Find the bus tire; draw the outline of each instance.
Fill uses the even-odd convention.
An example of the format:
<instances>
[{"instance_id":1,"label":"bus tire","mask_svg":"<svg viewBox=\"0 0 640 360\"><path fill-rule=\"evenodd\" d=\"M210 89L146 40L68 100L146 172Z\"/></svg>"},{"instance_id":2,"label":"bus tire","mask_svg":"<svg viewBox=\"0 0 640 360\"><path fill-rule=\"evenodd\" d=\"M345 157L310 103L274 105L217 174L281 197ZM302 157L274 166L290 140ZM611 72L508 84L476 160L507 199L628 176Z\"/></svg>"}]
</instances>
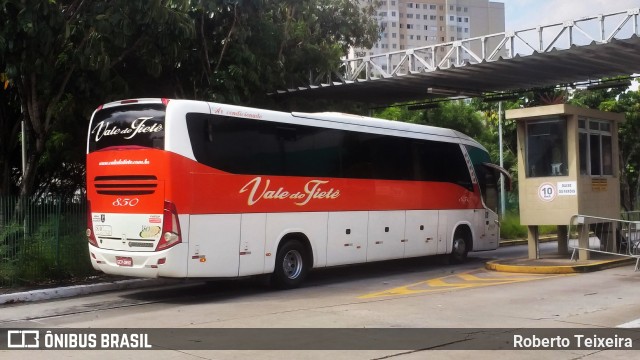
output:
<instances>
[{"instance_id":1,"label":"bus tire","mask_svg":"<svg viewBox=\"0 0 640 360\"><path fill-rule=\"evenodd\" d=\"M277 253L275 267L271 279L274 287L280 289L292 289L300 286L306 276L309 268L309 263L306 250L300 241L292 239L287 241L280 247Z\"/></svg>"},{"instance_id":2,"label":"bus tire","mask_svg":"<svg viewBox=\"0 0 640 360\"><path fill-rule=\"evenodd\" d=\"M452 251L450 255L450 262L457 264L462 263L466 261L469 250L468 244L465 238L459 234L456 234L452 243Z\"/></svg>"}]
</instances>

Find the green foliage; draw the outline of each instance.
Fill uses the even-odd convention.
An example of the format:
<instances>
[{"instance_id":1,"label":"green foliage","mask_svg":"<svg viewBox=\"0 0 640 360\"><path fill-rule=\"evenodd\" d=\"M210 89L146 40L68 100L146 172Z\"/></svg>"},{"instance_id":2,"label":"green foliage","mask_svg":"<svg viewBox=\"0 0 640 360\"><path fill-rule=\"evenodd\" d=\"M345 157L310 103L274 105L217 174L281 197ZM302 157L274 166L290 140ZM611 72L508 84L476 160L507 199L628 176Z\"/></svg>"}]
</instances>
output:
<instances>
[{"instance_id":1,"label":"green foliage","mask_svg":"<svg viewBox=\"0 0 640 360\"><path fill-rule=\"evenodd\" d=\"M213 99L224 102L261 105L267 101L266 93L311 82L310 74L323 78L329 77L340 67L340 59L351 46L369 46L378 38L377 22L353 0L307 0L291 1L281 0L277 1L204 1L194 6L192 17L195 23L196 36L187 47L199 50L188 54L181 59L179 86L183 91L182 96L190 98Z\"/></svg>"},{"instance_id":2,"label":"green foliage","mask_svg":"<svg viewBox=\"0 0 640 360\"><path fill-rule=\"evenodd\" d=\"M475 108L460 101L438 102L435 107L431 109L416 111L412 111L400 106L386 108L374 113L375 117L418 124L454 129L474 138L478 138L484 135L485 131L485 124L481 114Z\"/></svg>"},{"instance_id":3,"label":"green foliage","mask_svg":"<svg viewBox=\"0 0 640 360\"><path fill-rule=\"evenodd\" d=\"M516 121L505 119L503 114L502 124L503 142L503 162L504 168L512 175L512 191L507 193L506 206L507 210L517 210L518 206L518 178L517 155L517 138ZM494 163L499 164L499 105L497 102L485 102L480 99L475 99L471 102L471 106L482 113L486 125L485 130L478 140L486 147L489 152ZM503 111L522 107L524 103L524 99L519 99L515 101L502 101Z\"/></svg>"},{"instance_id":4,"label":"green foliage","mask_svg":"<svg viewBox=\"0 0 640 360\"><path fill-rule=\"evenodd\" d=\"M19 259L15 256L17 249L17 241L14 239L19 239L24 236L22 227L14 223L10 224L0 228L0 284L9 284L13 282L12 280L18 278L19 268Z\"/></svg>"},{"instance_id":5,"label":"green foliage","mask_svg":"<svg viewBox=\"0 0 640 360\"><path fill-rule=\"evenodd\" d=\"M500 238L512 240L517 239L526 239L528 236L527 227L520 224L520 219L519 215L515 212L509 212L501 219L500 226ZM557 233L557 226L553 225L543 225L539 227L539 235L549 235Z\"/></svg>"},{"instance_id":6,"label":"green foliage","mask_svg":"<svg viewBox=\"0 0 640 360\"><path fill-rule=\"evenodd\" d=\"M177 62L182 39L193 37L193 24L187 12L189 1L92 1L4 0L0 6L0 18L8 20L0 22L0 37L7 46L0 47L0 70L12 83L10 91L15 91L19 100L17 107L26 120L29 150L25 172L20 181L22 196L37 192L39 187L46 187L46 180L37 177L43 172L42 166L54 160L51 138L56 131L61 132L60 123L68 119L69 107L81 104L71 118L75 120L71 129L82 128L83 121L90 112L89 108L111 97L114 86L140 79L140 74L159 75L165 67L174 67ZM2 123L9 122L12 130L21 117L9 117L1 113ZM13 154L17 143L8 151ZM8 181L6 175L0 180ZM118 89L121 95L124 89ZM3 183L0 188L7 188Z\"/></svg>"},{"instance_id":7,"label":"green foliage","mask_svg":"<svg viewBox=\"0 0 640 360\"><path fill-rule=\"evenodd\" d=\"M330 78L340 65L340 58L349 47L371 46L378 36L378 24L372 16L374 4L362 11L357 0L200 0L116 1L36 0L1 0L0 5L0 24L0 187L0 194L16 194L16 185L20 185L22 194L72 193L83 186L84 140L88 118L97 105L113 100L132 97L169 97L201 99L266 107L274 104L265 96L268 92L317 80L309 76L316 73L322 78ZM28 155L25 177L19 175L20 161L19 122L23 115L26 119Z\"/></svg>"},{"instance_id":8,"label":"green foliage","mask_svg":"<svg viewBox=\"0 0 640 360\"><path fill-rule=\"evenodd\" d=\"M508 213L500 220L500 239L520 239L527 238L527 228L520 224L520 219L518 215L514 213Z\"/></svg>"},{"instance_id":9,"label":"green foliage","mask_svg":"<svg viewBox=\"0 0 640 360\"><path fill-rule=\"evenodd\" d=\"M58 199L50 199L45 202L28 202L25 212L27 215L24 222L14 222L10 209L18 198L0 198L0 247L0 285L30 285L53 281L62 281L86 277L94 272L90 263L86 239L84 232L86 228L86 216L84 202L65 202Z\"/></svg>"},{"instance_id":10,"label":"green foliage","mask_svg":"<svg viewBox=\"0 0 640 360\"><path fill-rule=\"evenodd\" d=\"M54 279L59 281L87 275L92 272L83 229L72 222L68 222L68 216L61 215L51 217L37 227L35 232L31 234L24 239L17 256L18 260L17 275L21 282L30 284L39 283Z\"/></svg>"}]
</instances>

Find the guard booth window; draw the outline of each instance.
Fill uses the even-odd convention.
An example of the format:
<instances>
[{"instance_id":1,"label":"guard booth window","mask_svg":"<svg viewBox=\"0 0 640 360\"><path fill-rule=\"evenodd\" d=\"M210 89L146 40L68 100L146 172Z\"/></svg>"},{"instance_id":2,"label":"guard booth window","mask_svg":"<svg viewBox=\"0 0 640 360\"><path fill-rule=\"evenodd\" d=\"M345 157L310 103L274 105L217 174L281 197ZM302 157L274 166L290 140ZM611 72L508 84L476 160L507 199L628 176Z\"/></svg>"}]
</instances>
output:
<instances>
[{"instance_id":1,"label":"guard booth window","mask_svg":"<svg viewBox=\"0 0 640 360\"><path fill-rule=\"evenodd\" d=\"M553 118L555 119L544 120L528 123L526 130L526 173L528 177L567 176L568 172L567 167L566 120L562 118Z\"/></svg>"},{"instance_id":2,"label":"guard booth window","mask_svg":"<svg viewBox=\"0 0 640 360\"><path fill-rule=\"evenodd\" d=\"M593 119L579 118L579 147L580 169L581 175L601 176L604 175L613 175L612 143L611 128L612 126L610 121L596 120Z\"/></svg>"}]
</instances>

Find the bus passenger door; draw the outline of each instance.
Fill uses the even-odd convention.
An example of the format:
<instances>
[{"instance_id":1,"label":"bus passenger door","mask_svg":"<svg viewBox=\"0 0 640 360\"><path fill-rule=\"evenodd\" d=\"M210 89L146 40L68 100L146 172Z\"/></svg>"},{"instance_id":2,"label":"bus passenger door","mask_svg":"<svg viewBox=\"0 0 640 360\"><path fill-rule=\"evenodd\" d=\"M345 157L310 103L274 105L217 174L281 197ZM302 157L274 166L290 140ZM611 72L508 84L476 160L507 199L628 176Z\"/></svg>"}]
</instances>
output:
<instances>
[{"instance_id":1,"label":"bus passenger door","mask_svg":"<svg viewBox=\"0 0 640 360\"><path fill-rule=\"evenodd\" d=\"M486 245L486 249L489 250L495 249L499 247L500 234L499 217L497 213L492 211L487 211L487 216L485 219L485 233L487 237Z\"/></svg>"},{"instance_id":2,"label":"bus passenger door","mask_svg":"<svg viewBox=\"0 0 640 360\"><path fill-rule=\"evenodd\" d=\"M499 229L497 223L497 214L487 209L474 209L475 235L473 246L473 250L484 250L495 249L497 246L498 235L496 230Z\"/></svg>"},{"instance_id":3,"label":"bus passenger door","mask_svg":"<svg viewBox=\"0 0 640 360\"><path fill-rule=\"evenodd\" d=\"M411 210L406 212L406 223L405 232L406 238L404 254L404 258L421 256L434 255L438 253L438 210Z\"/></svg>"},{"instance_id":4,"label":"bus passenger door","mask_svg":"<svg viewBox=\"0 0 640 360\"><path fill-rule=\"evenodd\" d=\"M496 165L488 163L483 163L477 174L481 192L484 209L476 210L476 229L480 232L478 241L474 241L474 250L487 250L496 249L499 245L500 232L498 211L499 203L499 183L500 173L504 173L508 189L510 186L510 175L503 169Z\"/></svg>"}]
</instances>

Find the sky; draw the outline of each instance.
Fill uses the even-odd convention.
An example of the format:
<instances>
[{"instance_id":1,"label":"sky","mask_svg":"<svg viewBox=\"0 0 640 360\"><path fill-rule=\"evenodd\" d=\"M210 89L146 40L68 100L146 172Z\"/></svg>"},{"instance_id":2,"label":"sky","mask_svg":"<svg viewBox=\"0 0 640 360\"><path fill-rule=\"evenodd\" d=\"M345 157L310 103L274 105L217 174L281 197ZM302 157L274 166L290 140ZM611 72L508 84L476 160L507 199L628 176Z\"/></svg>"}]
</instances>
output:
<instances>
[{"instance_id":1,"label":"sky","mask_svg":"<svg viewBox=\"0 0 640 360\"><path fill-rule=\"evenodd\" d=\"M582 17L613 13L635 8L640 8L640 0L490 0L505 3L505 29L508 31L525 29L535 27L539 25L547 25L582 18ZM631 90L637 90L640 86L639 81L633 81Z\"/></svg>"},{"instance_id":2,"label":"sky","mask_svg":"<svg viewBox=\"0 0 640 360\"><path fill-rule=\"evenodd\" d=\"M491 0L493 1L505 3L506 30L516 30L566 21L583 17L627 10L640 7L640 0Z\"/></svg>"}]
</instances>

